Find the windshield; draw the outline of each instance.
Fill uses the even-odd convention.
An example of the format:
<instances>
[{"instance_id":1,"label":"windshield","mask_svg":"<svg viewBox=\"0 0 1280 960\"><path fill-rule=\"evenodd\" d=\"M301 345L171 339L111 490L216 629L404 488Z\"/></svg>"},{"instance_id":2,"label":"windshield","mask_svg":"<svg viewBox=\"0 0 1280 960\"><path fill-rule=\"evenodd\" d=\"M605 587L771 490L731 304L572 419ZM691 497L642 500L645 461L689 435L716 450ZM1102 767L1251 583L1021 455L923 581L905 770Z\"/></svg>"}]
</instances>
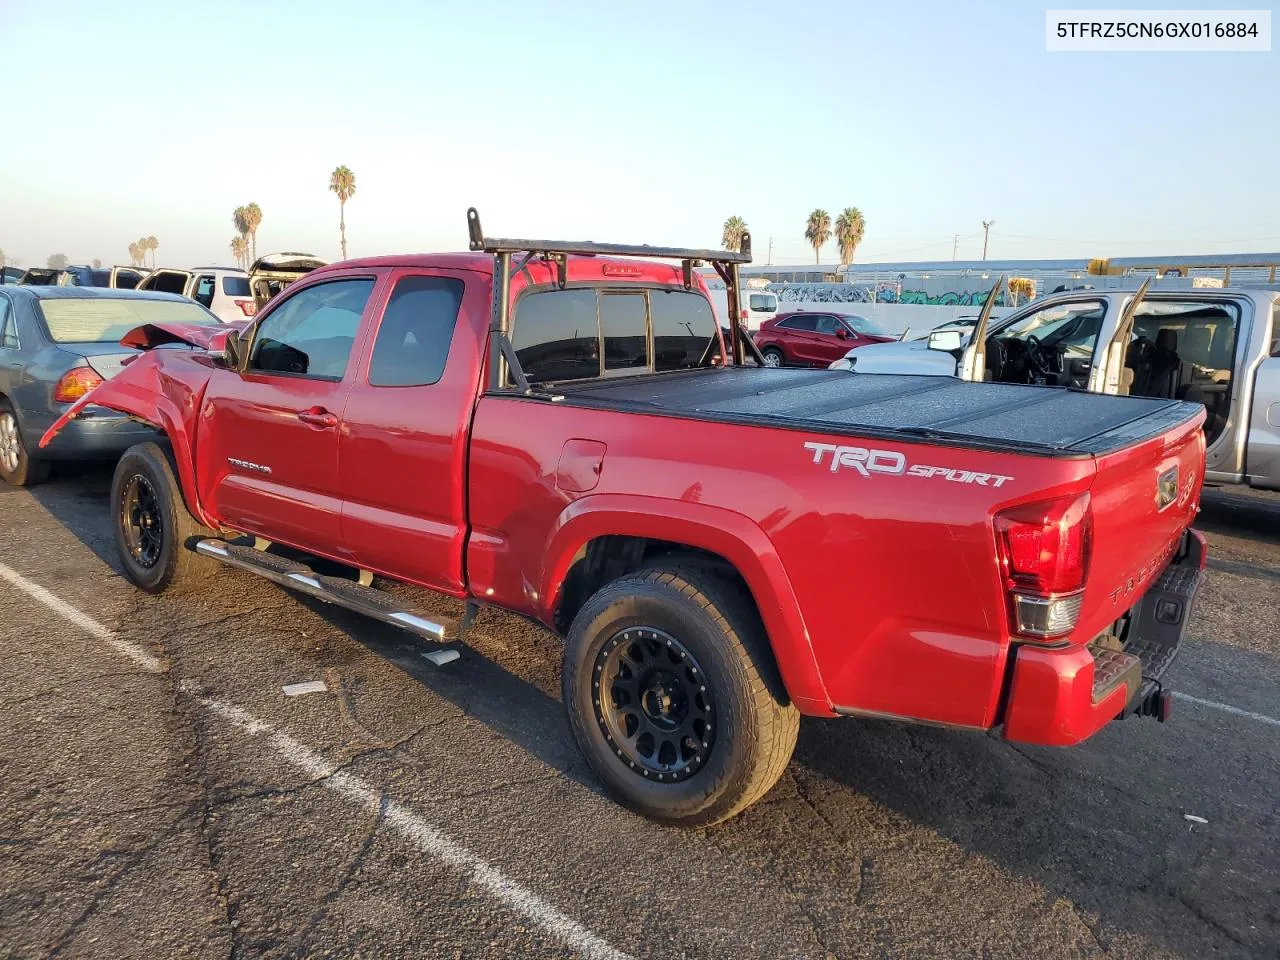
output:
<instances>
[{"instance_id":1,"label":"windshield","mask_svg":"<svg viewBox=\"0 0 1280 960\"><path fill-rule=\"evenodd\" d=\"M855 332L875 336L890 336L882 326L875 322L859 316L846 316L842 318Z\"/></svg>"},{"instance_id":2,"label":"windshield","mask_svg":"<svg viewBox=\"0 0 1280 960\"><path fill-rule=\"evenodd\" d=\"M59 343L88 342L117 342L133 328L147 323L176 322L202 324L219 324L218 318L197 303L178 301L95 297L91 298L51 298L40 301L39 306L52 340Z\"/></svg>"}]
</instances>

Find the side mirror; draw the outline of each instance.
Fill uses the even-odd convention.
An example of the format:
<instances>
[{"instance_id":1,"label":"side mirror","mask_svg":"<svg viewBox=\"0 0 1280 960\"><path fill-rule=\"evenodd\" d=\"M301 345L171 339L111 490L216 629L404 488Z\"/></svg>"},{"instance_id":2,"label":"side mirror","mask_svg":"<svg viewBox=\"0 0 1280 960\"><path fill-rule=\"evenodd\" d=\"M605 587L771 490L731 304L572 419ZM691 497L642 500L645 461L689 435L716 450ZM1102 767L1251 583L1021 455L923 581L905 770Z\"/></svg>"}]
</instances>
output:
<instances>
[{"instance_id":1,"label":"side mirror","mask_svg":"<svg viewBox=\"0 0 1280 960\"><path fill-rule=\"evenodd\" d=\"M930 334L928 342L928 349L946 352L953 352L960 349L963 345L963 337L961 332L956 330L948 330L944 331L937 331Z\"/></svg>"},{"instance_id":2,"label":"side mirror","mask_svg":"<svg viewBox=\"0 0 1280 960\"><path fill-rule=\"evenodd\" d=\"M226 367L237 371L242 367L244 358L245 344L242 331L232 331L226 338L224 345L223 356Z\"/></svg>"}]
</instances>

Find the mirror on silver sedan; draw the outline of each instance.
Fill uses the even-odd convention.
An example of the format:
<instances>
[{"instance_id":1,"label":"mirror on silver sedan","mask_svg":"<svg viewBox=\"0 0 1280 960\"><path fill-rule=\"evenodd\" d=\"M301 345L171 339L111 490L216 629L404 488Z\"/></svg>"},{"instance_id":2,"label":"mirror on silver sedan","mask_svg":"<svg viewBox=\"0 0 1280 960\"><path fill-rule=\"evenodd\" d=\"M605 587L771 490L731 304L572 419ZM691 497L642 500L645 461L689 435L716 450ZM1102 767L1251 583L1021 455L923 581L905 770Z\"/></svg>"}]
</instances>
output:
<instances>
[{"instance_id":1,"label":"mirror on silver sedan","mask_svg":"<svg viewBox=\"0 0 1280 960\"><path fill-rule=\"evenodd\" d=\"M960 349L963 345L963 337L961 331L955 330L932 331L928 339L928 349L946 352L952 352Z\"/></svg>"}]
</instances>

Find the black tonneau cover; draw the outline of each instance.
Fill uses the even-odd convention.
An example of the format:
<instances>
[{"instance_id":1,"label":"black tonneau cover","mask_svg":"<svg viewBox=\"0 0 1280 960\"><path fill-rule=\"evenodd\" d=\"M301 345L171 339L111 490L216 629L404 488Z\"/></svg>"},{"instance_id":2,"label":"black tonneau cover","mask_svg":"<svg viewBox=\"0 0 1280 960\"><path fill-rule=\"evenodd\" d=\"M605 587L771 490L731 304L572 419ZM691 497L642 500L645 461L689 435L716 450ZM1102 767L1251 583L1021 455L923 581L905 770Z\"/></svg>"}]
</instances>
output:
<instances>
[{"instance_id":1,"label":"black tonneau cover","mask_svg":"<svg viewBox=\"0 0 1280 960\"><path fill-rule=\"evenodd\" d=\"M1063 457L1083 457L1115 451L1159 435L1204 411L1200 404L1160 399L1109 396L1051 387L967 382L949 377L730 367L558 385L555 389L568 404L697 419L867 437L917 441Z\"/></svg>"}]
</instances>

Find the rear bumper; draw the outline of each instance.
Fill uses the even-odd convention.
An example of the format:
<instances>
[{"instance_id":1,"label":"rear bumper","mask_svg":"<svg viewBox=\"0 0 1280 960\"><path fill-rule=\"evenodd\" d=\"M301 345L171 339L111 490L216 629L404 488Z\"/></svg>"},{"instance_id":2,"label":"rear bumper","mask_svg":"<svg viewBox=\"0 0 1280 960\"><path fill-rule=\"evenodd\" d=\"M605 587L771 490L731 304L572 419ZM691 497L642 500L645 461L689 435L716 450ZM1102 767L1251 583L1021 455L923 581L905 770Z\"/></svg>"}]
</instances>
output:
<instances>
[{"instance_id":1,"label":"rear bumper","mask_svg":"<svg viewBox=\"0 0 1280 960\"><path fill-rule=\"evenodd\" d=\"M30 415L23 423L24 442L34 457L44 460L83 460L108 459L118 456L134 444L155 440L159 432L115 411L91 406L64 427L46 448L40 450L38 443L45 430L54 422L51 417L47 423L38 422Z\"/></svg>"},{"instance_id":2,"label":"rear bumper","mask_svg":"<svg viewBox=\"0 0 1280 960\"><path fill-rule=\"evenodd\" d=\"M1004 720L1004 738L1020 742L1065 746L1082 742L1112 720L1129 713L1157 714L1163 719L1168 702L1160 680L1178 653L1200 582L1206 554L1205 539L1189 528L1176 555L1138 603L1116 625L1115 632L1099 638L1086 647L1047 649L1023 644L1016 650Z\"/></svg>"}]
</instances>

